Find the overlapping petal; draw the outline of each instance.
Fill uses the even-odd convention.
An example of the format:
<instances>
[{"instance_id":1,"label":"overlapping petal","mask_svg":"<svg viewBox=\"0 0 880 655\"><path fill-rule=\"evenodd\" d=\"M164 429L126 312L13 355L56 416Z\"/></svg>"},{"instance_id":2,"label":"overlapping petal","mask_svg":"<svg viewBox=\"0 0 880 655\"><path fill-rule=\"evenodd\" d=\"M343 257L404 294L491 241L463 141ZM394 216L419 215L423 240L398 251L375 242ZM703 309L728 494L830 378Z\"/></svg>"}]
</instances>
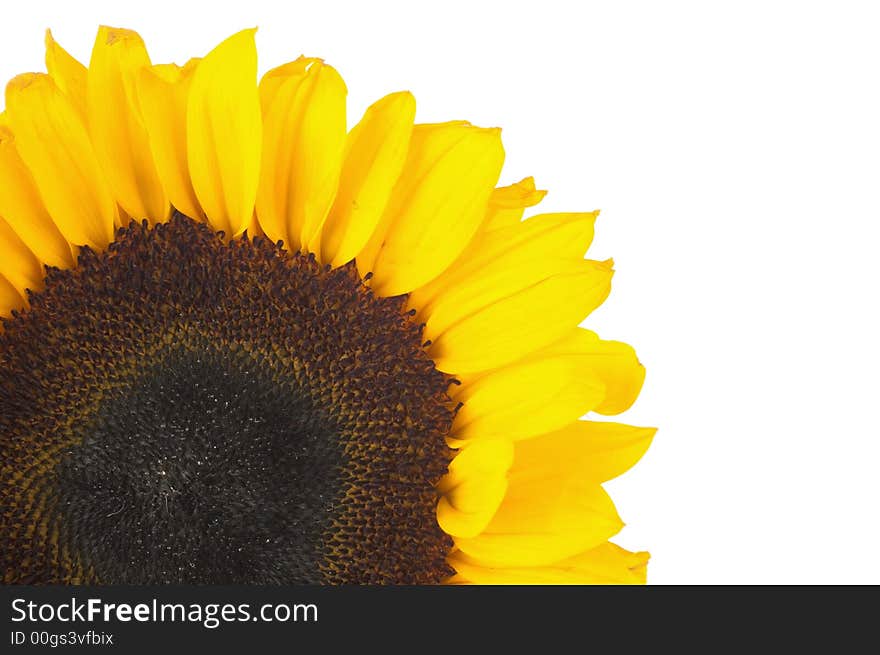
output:
<instances>
[{"instance_id":1,"label":"overlapping petal","mask_svg":"<svg viewBox=\"0 0 880 655\"><path fill-rule=\"evenodd\" d=\"M488 208L483 227L488 231L516 224L522 220L525 209L538 204L547 194L547 190L537 190L534 177L528 177L516 183L508 186L497 188L490 197Z\"/></svg>"},{"instance_id":2,"label":"overlapping petal","mask_svg":"<svg viewBox=\"0 0 880 655\"><path fill-rule=\"evenodd\" d=\"M47 29L45 37L45 60L48 73L58 87L69 99L86 124L87 118L87 83L88 71L86 67L72 56L59 44L53 38L51 31Z\"/></svg>"},{"instance_id":3,"label":"overlapping petal","mask_svg":"<svg viewBox=\"0 0 880 655\"><path fill-rule=\"evenodd\" d=\"M196 219L204 219L204 213L198 201L189 172L186 127L187 106L190 86L199 59L192 59L183 67L172 64L157 65L141 69L138 74L137 84L138 98L142 119L149 138L149 144L159 179L172 206L189 217Z\"/></svg>"},{"instance_id":4,"label":"overlapping petal","mask_svg":"<svg viewBox=\"0 0 880 655\"><path fill-rule=\"evenodd\" d=\"M80 113L68 97L62 93L50 77L44 74L22 74L10 81L6 90L6 101L10 127L15 136L17 150L30 172L45 206L60 231L70 243L105 249L112 239L115 222L118 216L116 202L103 174Z\"/></svg>"},{"instance_id":5,"label":"overlapping petal","mask_svg":"<svg viewBox=\"0 0 880 655\"><path fill-rule=\"evenodd\" d=\"M559 356L542 354L500 369L491 371L477 379L464 383L455 399L463 403L456 418L451 434L453 445L479 438L496 438L523 439L560 428L600 405L604 401L606 389L602 380L582 357Z\"/></svg>"},{"instance_id":6,"label":"overlapping petal","mask_svg":"<svg viewBox=\"0 0 880 655\"><path fill-rule=\"evenodd\" d=\"M380 295L395 296L422 286L441 273L457 258L471 240L481 224L504 159L499 130L478 128L462 122L416 125L413 131L405 167L393 191L384 215L371 239L357 257L358 267L362 274L373 273L373 289Z\"/></svg>"},{"instance_id":7,"label":"overlapping petal","mask_svg":"<svg viewBox=\"0 0 880 655\"><path fill-rule=\"evenodd\" d=\"M561 428L590 411L606 414L619 413L632 404L640 391L644 378L644 370L631 347L618 342L601 340L591 331L577 329L561 340L517 362L465 381L454 398L462 404L455 421L451 434L453 444L477 438L503 436L516 440L530 437Z\"/></svg>"},{"instance_id":8,"label":"overlapping petal","mask_svg":"<svg viewBox=\"0 0 880 655\"><path fill-rule=\"evenodd\" d=\"M555 585L611 584L616 585L642 584L646 583L646 568L650 555L646 552L630 552L609 541L588 551L545 566L493 567L487 566L458 550L449 557L449 564L457 571L458 583L508 585L530 585L534 584Z\"/></svg>"},{"instance_id":9,"label":"overlapping petal","mask_svg":"<svg viewBox=\"0 0 880 655\"><path fill-rule=\"evenodd\" d=\"M335 197L341 169L346 135L346 86L336 70L320 61L314 61L303 70L292 68L287 76L274 75L270 80L281 81L270 100L264 100L264 142L261 178L257 202L257 214L263 229L274 240L283 240L291 250L306 250L320 254L319 240L322 227Z\"/></svg>"},{"instance_id":10,"label":"overlapping petal","mask_svg":"<svg viewBox=\"0 0 880 655\"><path fill-rule=\"evenodd\" d=\"M258 89L256 84L257 56L253 28L231 36L216 47L197 66L190 85L186 117L187 159L195 195L208 220L213 227L231 237L242 234L252 219L259 182L263 127Z\"/></svg>"},{"instance_id":11,"label":"overlapping petal","mask_svg":"<svg viewBox=\"0 0 880 655\"><path fill-rule=\"evenodd\" d=\"M61 268L69 268L74 264L70 246L47 211L33 178L17 151L14 135L8 127L0 126L0 217L4 217L12 228L35 256L44 264Z\"/></svg>"},{"instance_id":12,"label":"overlapping petal","mask_svg":"<svg viewBox=\"0 0 880 655\"><path fill-rule=\"evenodd\" d=\"M498 259L481 274L463 281L433 304L426 325L426 337L432 341L431 354L439 369L464 375L487 370L509 363L562 338L605 300L609 293L613 271L609 264L587 260L563 260L546 257L524 260L514 255Z\"/></svg>"},{"instance_id":13,"label":"overlapping petal","mask_svg":"<svg viewBox=\"0 0 880 655\"><path fill-rule=\"evenodd\" d=\"M118 202L126 214L136 220L163 221L169 213L169 203L154 162L147 131L140 115L136 84L140 71L151 63L142 39L138 34L130 30L102 26L99 30L94 45L88 72L87 97L88 125L93 145L104 174Z\"/></svg>"},{"instance_id":14,"label":"overlapping petal","mask_svg":"<svg viewBox=\"0 0 880 655\"><path fill-rule=\"evenodd\" d=\"M645 370L632 347L622 342L602 340L593 332L583 329L575 329L562 339L546 349L544 353L550 357L570 357L578 359L594 373L602 382L605 388L605 399L593 410L602 415L617 415L627 410L636 400L642 388L645 378Z\"/></svg>"},{"instance_id":15,"label":"overlapping petal","mask_svg":"<svg viewBox=\"0 0 880 655\"><path fill-rule=\"evenodd\" d=\"M375 231L405 163L415 114L415 100L409 92L400 92L385 97L368 108L363 118L347 137L344 161L337 195L323 230L322 241L323 261L339 266L352 260L362 249Z\"/></svg>"},{"instance_id":16,"label":"overlapping petal","mask_svg":"<svg viewBox=\"0 0 880 655\"><path fill-rule=\"evenodd\" d=\"M543 259L581 259L588 249L593 237L594 224L599 212L583 213L538 214L524 222L515 222L503 227L479 232L461 257L441 275L411 294L409 305L427 319L432 313L438 299L469 279L478 278L489 268L502 269L508 266Z\"/></svg>"},{"instance_id":17,"label":"overlapping petal","mask_svg":"<svg viewBox=\"0 0 880 655\"><path fill-rule=\"evenodd\" d=\"M442 495L438 505L438 522L446 533L458 537L474 537L483 530L497 510L507 490L507 472L513 461L513 446L510 441L499 439L486 439L470 445L459 453L450 464L449 473L438 483L438 490Z\"/></svg>"},{"instance_id":18,"label":"overlapping petal","mask_svg":"<svg viewBox=\"0 0 880 655\"><path fill-rule=\"evenodd\" d=\"M459 538L455 540L456 546L463 554L490 567L533 567L550 565L601 545L621 529L623 524L609 496L598 484L582 480L562 479L549 484L542 480L518 480L511 475L507 493L498 510L483 532L472 538Z\"/></svg>"},{"instance_id":19,"label":"overlapping petal","mask_svg":"<svg viewBox=\"0 0 880 655\"><path fill-rule=\"evenodd\" d=\"M43 268L39 261L4 219L0 218L0 273L24 298L28 289L35 291L40 290L43 286Z\"/></svg>"},{"instance_id":20,"label":"overlapping petal","mask_svg":"<svg viewBox=\"0 0 880 655\"><path fill-rule=\"evenodd\" d=\"M644 455L652 441L657 429L631 426L612 422L576 421L556 431L530 439L517 442L516 447L517 471L548 480L560 477L580 477L600 483L619 476L633 466Z\"/></svg>"},{"instance_id":21,"label":"overlapping petal","mask_svg":"<svg viewBox=\"0 0 880 655\"><path fill-rule=\"evenodd\" d=\"M12 284L5 279L1 274L0 277L0 317L9 317L12 311L20 309L24 304L24 300L21 295ZM2 322L0 322L0 331L2 331Z\"/></svg>"},{"instance_id":22,"label":"overlapping petal","mask_svg":"<svg viewBox=\"0 0 880 655\"><path fill-rule=\"evenodd\" d=\"M655 430L612 423L582 422L573 423L560 430L515 443L512 464L507 469L507 492L497 511L482 531L474 536L454 535L457 550L449 558L462 580L478 583L544 583L548 584L643 583L647 553L631 553L605 542L624 525L600 483L624 472L643 455L654 435Z\"/></svg>"}]
</instances>

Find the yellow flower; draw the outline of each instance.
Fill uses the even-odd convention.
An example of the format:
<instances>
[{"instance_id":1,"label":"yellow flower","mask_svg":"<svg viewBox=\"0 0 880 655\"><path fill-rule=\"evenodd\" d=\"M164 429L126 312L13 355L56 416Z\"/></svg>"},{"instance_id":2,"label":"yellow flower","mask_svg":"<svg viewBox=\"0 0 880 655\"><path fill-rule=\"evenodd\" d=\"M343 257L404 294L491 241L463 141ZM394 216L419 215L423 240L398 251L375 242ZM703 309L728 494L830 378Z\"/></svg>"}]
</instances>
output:
<instances>
[{"instance_id":1,"label":"yellow flower","mask_svg":"<svg viewBox=\"0 0 880 655\"><path fill-rule=\"evenodd\" d=\"M629 553L608 541L623 525L601 484L630 468L646 451L655 431L578 417L622 413L637 399L645 374L632 348L577 327L609 294L613 263L584 259L598 212L522 215L544 197L531 178L496 188L504 157L499 130L466 123L414 124L415 101L409 92L392 93L371 105L351 132L346 129L346 86L335 69L320 59L304 57L270 70L258 84L254 30L241 31L187 65L153 64L135 31L101 27L87 69L47 35L46 73L23 74L9 82L0 127L0 358L0 542L4 581L46 583L644 583L647 553Z\"/></svg>"}]
</instances>

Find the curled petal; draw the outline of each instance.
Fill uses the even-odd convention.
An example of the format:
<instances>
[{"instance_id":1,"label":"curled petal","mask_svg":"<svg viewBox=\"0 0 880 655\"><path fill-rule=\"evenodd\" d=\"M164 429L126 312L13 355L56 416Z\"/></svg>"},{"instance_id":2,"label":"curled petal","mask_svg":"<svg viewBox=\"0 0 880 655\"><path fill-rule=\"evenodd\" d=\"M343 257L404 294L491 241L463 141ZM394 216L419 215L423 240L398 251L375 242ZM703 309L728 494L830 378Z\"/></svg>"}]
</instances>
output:
<instances>
[{"instance_id":1,"label":"curled petal","mask_svg":"<svg viewBox=\"0 0 880 655\"><path fill-rule=\"evenodd\" d=\"M450 464L448 474L438 483L438 491L443 494L439 502L437 515L439 524L447 534L460 537L473 537L480 533L491 519L501 502L507 489L507 472L513 461L513 447L510 441L486 439L476 442L463 449Z\"/></svg>"}]
</instances>

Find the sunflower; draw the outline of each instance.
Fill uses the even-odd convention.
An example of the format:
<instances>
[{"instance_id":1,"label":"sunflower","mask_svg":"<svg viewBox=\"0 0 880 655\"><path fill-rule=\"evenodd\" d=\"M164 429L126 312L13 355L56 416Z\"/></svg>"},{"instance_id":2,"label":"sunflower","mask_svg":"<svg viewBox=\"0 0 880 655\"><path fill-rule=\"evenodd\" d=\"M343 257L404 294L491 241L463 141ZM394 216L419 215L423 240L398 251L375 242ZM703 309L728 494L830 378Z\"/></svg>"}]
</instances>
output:
<instances>
[{"instance_id":1,"label":"sunflower","mask_svg":"<svg viewBox=\"0 0 880 655\"><path fill-rule=\"evenodd\" d=\"M613 262L585 259L598 212L523 215L544 197L531 178L496 189L504 157L499 130L464 123L414 124L415 102L410 92L392 93L370 106L355 127L347 132L345 83L323 60L304 56L267 72L258 83L254 30L242 31L186 65L152 65L141 37L130 30L101 27L87 69L46 34L46 73L22 74L9 82L0 127L0 517L0 549L5 583L644 583L648 554L628 552L608 541L623 525L601 484L631 467L647 449L654 430L579 418L586 414L617 415L635 402L645 375L633 349L578 326L609 294Z\"/></svg>"}]
</instances>

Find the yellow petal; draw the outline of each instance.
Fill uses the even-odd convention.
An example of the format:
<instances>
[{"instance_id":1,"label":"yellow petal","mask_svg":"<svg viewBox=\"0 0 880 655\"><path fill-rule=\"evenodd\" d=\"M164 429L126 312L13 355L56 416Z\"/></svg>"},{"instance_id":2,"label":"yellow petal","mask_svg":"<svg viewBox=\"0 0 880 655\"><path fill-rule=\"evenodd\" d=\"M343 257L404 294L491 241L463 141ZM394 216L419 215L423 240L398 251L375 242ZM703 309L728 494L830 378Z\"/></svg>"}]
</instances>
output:
<instances>
[{"instance_id":1,"label":"yellow petal","mask_svg":"<svg viewBox=\"0 0 880 655\"><path fill-rule=\"evenodd\" d=\"M50 77L43 74L23 74L11 80L6 89L7 111L19 154L32 175L46 208L61 232L70 243L104 249L112 239L117 212L116 203L104 179L84 125L70 100L60 92Z\"/></svg>"},{"instance_id":2,"label":"yellow petal","mask_svg":"<svg viewBox=\"0 0 880 655\"><path fill-rule=\"evenodd\" d=\"M530 239L535 222L525 228L519 227L525 208L538 203L546 195L546 191L536 190L534 178L528 177L515 184L494 189L490 197L486 214L481 227L475 236L455 261L443 274L411 293L409 306L420 311L441 293L460 280L483 269L485 265L494 262L496 257ZM574 222L581 223L586 216L590 222L589 239L578 233L566 235L568 245L564 252L571 250L571 244L584 243L583 251L578 256L582 256L592 239L592 225L598 212L590 214L565 214L535 216L536 220L551 217L576 217ZM536 243L545 241L539 237L542 230L555 228L551 221L537 220L540 229L535 230ZM564 250L546 250L546 256L559 256Z\"/></svg>"},{"instance_id":3,"label":"yellow petal","mask_svg":"<svg viewBox=\"0 0 880 655\"><path fill-rule=\"evenodd\" d=\"M86 125L87 112L87 68L72 56L54 40L51 31L47 29L45 37L46 54L45 59L48 73L62 93L68 97Z\"/></svg>"},{"instance_id":4,"label":"yellow petal","mask_svg":"<svg viewBox=\"0 0 880 655\"><path fill-rule=\"evenodd\" d=\"M506 239L519 243L522 238L543 244L535 247L545 252L551 252L560 257L583 257L589 248L594 237L594 226L600 212L596 210L591 212L574 212L539 214L526 219L523 223L508 229L499 228L490 232L488 241L495 248L495 244Z\"/></svg>"},{"instance_id":5,"label":"yellow petal","mask_svg":"<svg viewBox=\"0 0 880 655\"><path fill-rule=\"evenodd\" d=\"M408 197L403 190L406 183L410 188L419 183L424 175L416 178L409 169L418 162L414 154L425 150L418 145L427 139L436 141L446 137L450 148L462 134L459 130L472 127L468 121L451 121L443 124L414 125L412 132L402 175L403 179L399 178L393 189L385 210L367 242L356 256L356 263L360 276L365 279L372 278L377 257L386 240L386 236L397 217L399 207ZM423 171L429 170L432 162L421 164ZM444 149L441 142L436 148L437 152L443 153Z\"/></svg>"},{"instance_id":6,"label":"yellow petal","mask_svg":"<svg viewBox=\"0 0 880 655\"><path fill-rule=\"evenodd\" d=\"M424 322L433 312L433 305L440 299L469 280L483 277L491 270L519 268L527 262L541 258L554 259L581 259L592 241L594 232L594 225L598 212L583 213L565 213L537 215L522 223L518 222L508 226L478 233L466 250L453 265L440 276L412 293L408 304L420 313Z\"/></svg>"},{"instance_id":7,"label":"yellow petal","mask_svg":"<svg viewBox=\"0 0 880 655\"><path fill-rule=\"evenodd\" d=\"M633 348L627 344L615 341L600 340L595 333L581 329L575 329L558 342L544 351L551 356L574 356L582 360L592 373L601 380L606 390L604 400L592 410L604 415L613 415L621 413L626 410L634 403L640 392L645 378L645 369L639 361Z\"/></svg>"},{"instance_id":8,"label":"yellow petal","mask_svg":"<svg viewBox=\"0 0 880 655\"><path fill-rule=\"evenodd\" d=\"M647 552L629 552L609 541L588 551L546 566L498 568L484 566L460 551L451 554L448 560L457 573L459 583L466 581L472 584L522 585L527 584L562 585L607 584L644 584L646 580L646 569L649 556Z\"/></svg>"},{"instance_id":9,"label":"yellow petal","mask_svg":"<svg viewBox=\"0 0 880 655\"><path fill-rule=\"evenodd\" d=\"M451 434L453 447L462 442L477 438L501 437L517 440L530 437L557 429L575 420L601 403L605 397L605 386L588 368L581 357L561 355L557 356L537 356L487 374L473 381L464 383L454 400L464 402L456 417Z\"/></svg>"},{"instance_id":10,"label":"yellow petal","mask_svg":"<svg viewBox=\"0 0 880 655\"><path fill-rule=\"evenodd\" d=\"M495 189L490 197L489 205L483 226L483 230L493 230L517 224L522 220L525 208L538 204L546 195L546 190L536 190L535 182L533 177L528 177L515 184Z\"/></svg>"},{"instance_id":11,"label":"yellow petal","mask_svg":"<svg viewBox=\"0 0 880 655\"><path fill-rule=\"evenodd\" d=\"M25 306L24 300L14 286L0 274L0 317L8 318L13 310L19 310ZM2 323L0 323L0 331L2 331Z\"/></svg>"},{"instance_id":12,"label":"yellow petal","mask_svg":"<svg viewBox=\"0 0 880 655\"><path fill-rule=\"evenodd\" d=\"M346 128L345 104L347 91L343 80L333 68L316 61L303 73L294 73L279 86L269 104L264 123L264 138L261 179L257 199L257 213L262 229L274 240L283 240L291 250L315 250L316 242L312 242L320 232L334 198L341 168Z\"/></svg>"},{"instance_id":13,"label":"yellow petal","mask_svg":"<svg viewBox=\"0 0 880 655\"><path fill-rule=\"evenodd\" d=\"M269 70L261 79L259 85L259 92L262 114L265 118L268 114L269 108L281 87L292 78L301 79L312 64L323 62L318 58L301 56L295 60Z\"/></svg>"},{"instance_id":14,"label":"yellow petal","mask_svg":"<svg viewBox=\"0 0 880 655\"><path fill-rule=\"evenodd\" d=\"M363 118L347 137L343 168L335 201L323 230L322 239L323 260L338 267L352 260L367 242L377 226L405 162L415 114L415 100L410 92L399 92L385 97L368 108Z\"/></svg>"},{"instance_id":15,"label":"yellow petal","mask_svg":"<svg viewBox=\"0 0 880 655\"><path fill-rule=\"evenodd\" d=\"M119 204L128 216L136 220L148 219L152 223L163 221L169 213L169 204L154 163L147 133L139 114L136 86L137 74L151 63L142 39L138 34L130 30L101 26L96 37L89 66L87 92L89 127L95 152Z\"/></svg>"},{"instance_id":16,"label":"yellow petal","mask_svg":"<svg viewBox=\"0 0 880 655\"><path fill-rule=\"evenodd\" d=\"M523 261L516 256L505 259L511 264L505 268L493 268L462 283L441 298L428 319L425 336L432 341L431 355L440 370L458 374L468 374L493 368L509 363L558 340L575 327L608 297L613 271L605 264L588 260L560 260L545 258Z\"/></svg>"},{"instance_id":17,"label":"yellow petal","mask_svg":"<svg viewBox=\"0 0 880 655\"><path fill-rule=\"evenodd\" d=\"M270 70L260 79L259 90L263 123L263 144L260 175L255 211L260 230L274 242L282 242L290 249L299 249L299 233L292 238L287 215L287 195L276 191L276 186L286 174L289 155L286 147L279 146L277 142L287 126L287 121L292 106L296 101L297 94L310 68L314 65L322 64L323 60L301 56L295 60ZM280 102L276 107L275 102L280 96ZM286 191L286 182L281 184Z\"/></svg>"},{"instance_id":18,"label":"yellow petal","mask_svg":"<svg viewBox=\"0 0 880 655\"><path fill-rule=\"evenodd\" d=\"M512 472L513 476L528 476L545 479L565 477L581 477L598 482L604 482L618 476L632 467L646 452L656 432L655 428L644 428L609 422L576 421L556 431L516 443L515 462Z\"/></svg>"},{"instance_id":19,"label":"yellow petal","mask_svg":"<svg viewBox=\"0 0 880 655\"><path fill-rule=\"evenodd\" d=\"M70 246L47 212L34 181L17 151L14 136L8 128L0 127L0 216L5 217L8 223L29 249L41 262L47 265L62 268L73 267L74 261Z\"/></svg>"},{"instance_id":20,"label":"yellow petal","mask_svg":"<svg viewBox=\"0 0 880 655\"><path fill-rule=\"evenodd\" d=\"M25 291L29 289L37 291L43 288L43 268L38 260L13 230L6 221L0 218L0 274L15 287L22 297L26 297Z\"/></svg>"},{"instance_id":21,"label":"yellow petal","mask_svg":"<svg viewBox=\"0 0 880 655\"><path fill-rule=\"evenodd\" d=\"M448 534L460 537L473 537L480 533L491 519L504 497L507 487L506 473L513 460L513 446L509 441L487 439L472 444L462 450L450 464L448 474L438 483L438 490L442 495L437 510L438 524Z\"/></svg>"},{"instance_id":22,"label":"yellow petal","mask_svg":"<svg viewBox=\"0 0 880 655\"><path fill-rule=\"evenodd\" d=\"M246 233L250 238L257 237L266 237L265 233L259 224L258 218L255 211L246 229Z\"/></svg>"},{"instance_id":23,"label":"yellow petal","mask_svg":"<svg viewBox=\"0 0 880 655\"><path fill-rule=\"evenodd\" d=\"M498 178L504 158L499 129L483 129L460 123L448 123L436 125L417 125L414 129L404 170L393 192L387 210L387 230L377 230L364 250L368 259L372 257L373 289L381 295L392 296L408 292L425 284L445 270L461 253L473 237L483 220L490 195Z\"/></svg>"},{"instance_id":24,"label":"yellow petal","mask_svg":"<svg viewBox=\"0 0 880 655\"><path fill-rule=\"evenodd\" d=\"M599 546L624 527L611 500L598 484L575 480L563 480L551 485L544 482L524 483L511 480L504 500L483 533L476 537L467 539L457 538L454 543L465 555L487 567L525 567L546 566Z\"/></svg>"},{"instance_id":25,"label":"yellow petal","mask_svg":"<svg viewBox=\"0 0 880 655\"><path fill-rule=\"evenodd\" d=\"M187 104L192 77L199 60L193 59L183 67L172 64L158 65L139 71L137 89L142 118L149 137L150 147L159 177L172 206L187 216L199 220L204 220L204 214L197 200L189 172L186 133Z\"/></svg>"},{"instance_id":26,"label":"yellow petal","mask_svg":"<svg viewBox=\"0 0 880 655\"><path fill-rule=\"evenodd\" d=\"M208 54L196 67L190 87L186 119L188 165L196 196L210 223L215 229L232 238L244 231L252 218L259 179L262 142L262 123L259 97L256 82L257 56L254 38L255 29L248 29L229 37Z\"/></svg>"}]
</instances>

